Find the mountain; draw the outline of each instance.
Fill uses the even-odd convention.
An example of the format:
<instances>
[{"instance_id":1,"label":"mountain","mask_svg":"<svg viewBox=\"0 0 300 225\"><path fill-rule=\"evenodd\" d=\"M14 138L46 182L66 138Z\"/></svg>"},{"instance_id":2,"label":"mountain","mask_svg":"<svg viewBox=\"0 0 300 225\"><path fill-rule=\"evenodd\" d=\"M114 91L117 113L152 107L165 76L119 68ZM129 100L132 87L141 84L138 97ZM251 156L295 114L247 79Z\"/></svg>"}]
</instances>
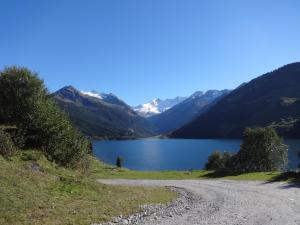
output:
<instances>
[{"instance_id":1,"label":"mountain","mask_svg":"<svg viewBox=\"0 0 300 225\"><path fill-rule=\"evenodd\" d=\"M160 114L155 115L148 118L149 121L153 124L154 128L157 133L168 133L174 130L179 128L194 119L195 117L204 112L213 104L225 95L229 93L229 90L224 90L220 91L216 90L210 90L206 92L197 91L186 99L168 110L165 111Z\"/></svg>"},{"instance_id":2,"label":"mountain","mask_svg":"<svg viewBox=\"0 0 300 225\"><path fill-rule=\"evenodd\" d=\"M270 126L275 128L279 134L285 137L289 137L300 138L300 62L289 64L271 72L265 74L239 87L223 98L212 107L205 113L199 116L192 122L175 131L171 136L175 138L240 138L245 127L262 126Z\"/></svg>"},{"instance_id":3,"label":"mountain","mask_svg":"<svg viewBox=\"0 0 300 225\"><path fill-rule=\"evenodd\" d=\"M159 99L155 99L150 102L134 107L133 108L138 114L144 117L149 117L154 115L159 114L171 108L177 104L181 102L187 98L185 97L177 97L173 99L168 99L162 100L158 98Z\"/></svg>"},{"instance_id":4,"label":"mountain","mask_svg":"<svg viewBox=\"0 0 300 225\"><path fill-rule=\"evenodd\" d=\"M112 138L116 139L121 138L129 138L146 137L152 135L151 127L148 121L140 116L125 103L116 96L112 94L105 94L94 91L88 92L81 92L71 86L66 86L53 94L53 98L61 108L69 114L70 118L73 122L84 134L98 138Z\"/></svg>"}]
</instances>

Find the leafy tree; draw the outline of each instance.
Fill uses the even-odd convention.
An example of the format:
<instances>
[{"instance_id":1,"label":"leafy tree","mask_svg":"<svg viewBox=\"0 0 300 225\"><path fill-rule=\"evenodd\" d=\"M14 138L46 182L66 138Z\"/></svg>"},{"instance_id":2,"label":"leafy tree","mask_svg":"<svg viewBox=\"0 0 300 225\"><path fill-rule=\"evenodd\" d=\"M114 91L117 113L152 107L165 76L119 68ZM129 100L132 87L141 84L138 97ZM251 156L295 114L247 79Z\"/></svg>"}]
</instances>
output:
<instances>
[{"instance_id":1,"label":"leafy tree","mask_svg":"<svg viewBox=\"0 0 300 225\"><path fill-rule=\"evenodd\" d=\"M240 151L238 152L236 162L236 169L248 172L271 171L284 169L286 167L288 160L288 149L287 145L283 144L282 140L277 134L275 130L271 128L247 128L244 133L243 140Z\"/></svg>"},{"instance_id":2,"label":"leafy tree","mask_svg":"<svg viewBox=\"0 0 300 225\"><path fill-rule=\"evenodd\" d=\"M33 115L34 111L37 107L36 104L38 104L41 99L45 98L47 91L43 83L43 81L38 78L36 73L32 72L26 68L13 66L6 68L0 72L0 106L1 104L0 113L0 122L7 124L18 124L30 121Z\"/></svg>"},{"instance_id":3,"label":"leafy tree","mask_svg":"<svg viewBox=\"0 0 300 225\"><path fill-rule=\"evenodd\" d=\"M49 159L54 161L63 166L82 167L87 167L87 154L89 150L89 143L72 125L66 114L59 109L52 99L44 85L43 81L38 78L37 74L25 68L12 66L4 69L0 74L0 122L6 124L15 125L22 135L23 133L25 148L37 148L45 152Z\"/></svg>"},{"instance_id":4,"label":"leafy tree","mask_svg":"<svg viewBox=\"0 0 300 225\"><path fill-rule=\"evenodd\" d=\"M116 166L119 168L121 168L123 164L123 160L119 155L116 160Z\"/></svg>"}]
</instances>

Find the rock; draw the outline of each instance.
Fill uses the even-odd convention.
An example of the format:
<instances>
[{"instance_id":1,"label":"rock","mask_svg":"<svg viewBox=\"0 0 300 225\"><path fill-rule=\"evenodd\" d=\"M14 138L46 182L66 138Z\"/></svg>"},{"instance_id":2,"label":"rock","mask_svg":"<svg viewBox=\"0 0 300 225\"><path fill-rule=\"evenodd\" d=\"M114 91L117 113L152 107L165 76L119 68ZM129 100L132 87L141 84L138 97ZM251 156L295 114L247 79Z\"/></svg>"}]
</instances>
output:
<instances>
[{"instance_id":1,"label":"rock","mask_svg":"<svg viewBox=\"0 0 300 225\"><path fill-rule=\"evenodd\" d=\"M128 225L129 223L130 222L126 219L123 219L122 222L123 225Z\"/></svg>"}]
</instances>

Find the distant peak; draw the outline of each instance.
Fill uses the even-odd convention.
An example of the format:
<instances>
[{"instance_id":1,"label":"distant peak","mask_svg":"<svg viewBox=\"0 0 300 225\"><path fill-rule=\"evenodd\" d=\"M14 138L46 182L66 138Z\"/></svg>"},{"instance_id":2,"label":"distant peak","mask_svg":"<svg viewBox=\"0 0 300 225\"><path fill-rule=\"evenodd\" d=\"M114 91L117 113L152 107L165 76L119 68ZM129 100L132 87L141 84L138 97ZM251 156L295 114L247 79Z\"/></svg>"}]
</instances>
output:
<instances>
[{"instance_id":1,"label":"distant peak","mask_svg":"<svg viewBox=\"0 0 300 225\"><path fill-rule=\"evenodd\" d=\"M65 86L57 91L58 92L70 91L71 92L77 92L78 91L74 86L70 85L66 86Z\"/></svg>"},{"instance_id":2,"label":"distant peak","mask_svg":"<svg viewBox=\"0 0 300 225\"><path fill-rule=\"evenodd\" d=\"M76 91L76 88L75 87L71 85L68 85L62 88L63 89L75 89Z\"/></svg>"},{"instance_id":3,"label":"distant peak","mask_svg":"<svg viewBox=\"0 0 300 225\"><path fill-rule=\"evenodd\" d=\"M195 92L189 97L193 98L200 97L204 95L204 92L200 91L197 91Z\"/></svg>"}]
</instances>

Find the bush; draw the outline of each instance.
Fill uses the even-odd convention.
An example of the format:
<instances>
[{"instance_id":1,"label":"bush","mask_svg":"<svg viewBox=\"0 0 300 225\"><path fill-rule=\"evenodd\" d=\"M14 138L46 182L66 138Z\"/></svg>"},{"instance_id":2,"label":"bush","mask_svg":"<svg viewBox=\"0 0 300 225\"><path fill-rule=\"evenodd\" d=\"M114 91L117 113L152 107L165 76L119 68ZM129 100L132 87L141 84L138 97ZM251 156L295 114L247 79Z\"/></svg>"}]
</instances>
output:
<instances>
[{"instance_id":1,"label":"bush","mask_svg":"<svg viewBox=\"0 0 300 225\"><path fill-rule=\"evenodd\" d=\"M277 134L275 130L271 128L247 128L244 133L242 145L240 150L237 155L236 169L247 172L264 172L278 170L282 170L286 168L288 160L288 149L287 145L283 144L281 138Z\"/></svg>"},{"instance_id":2,"label":"bush","mask_svg":"<svg viewBox=\"0 0 300 225\"><path fill-rule=\"evenodd\" d=\"M15 154L16 152L16 148L9 134L4 131L4 130L0 128L0 154L4 157L9 157Z\"/></svg>"},{"instance_id":3,"label":"bush","mask_svg":"<svg viewBox=\"0 0 300 225\"><path fill-rule=\"evenodd\" d=\"M223 153L217 152L212 153L209 157L205 167L208 170L227 170L233 172L265 172L278 170L282 170L286 169L287 164L288 160L288 149L287 145L283 144L281 138L277 134L275 130L271 128L247 128L244 133L243 142L240 151L236 154L231 154L227 152ZM300 158L300 152L299 155Z\"/></svg>"},{"instance_id":4,"label":"bush","mask_svg":"<svg viewBox=\"0 0 300 225\"><path fill-rule=\"evenodd\" d=\"M119 155L116 160L116 166L119 168L121 168L123 164L123 160Z\"/></svg>"},{"instance_id":5,"label":"bush","mask_svg":"<svg viewBox=\"0 0 300 225\"><path fill-rule=\"evenodd\" d=\"M208 161L205 166L205 169L208 170L219 170L228 169L232 167L232 154L228 152L224 152L223 154L220 152L219 151L215 151L208 157Z\"/></svg>"},{"instance_id":6,"label":"bush","mask_svg":"<svg viewBox=\"0 0 300 225\"><path fill-rule=\"evenodd\" d=\"M89 143L72 125L66 114L59 109L52 99L44 85L43 81L38 78L37 74L25 68L17 67L9 67L0 72L0 106L0 122L16 126L22 135L24 139L18 138L24 142L24 148L33 148L40 149L45 152L48 158L63 166L80 167L86 167L87 159L87 155L89 151Z\"/></svg>"}]
</instances>

